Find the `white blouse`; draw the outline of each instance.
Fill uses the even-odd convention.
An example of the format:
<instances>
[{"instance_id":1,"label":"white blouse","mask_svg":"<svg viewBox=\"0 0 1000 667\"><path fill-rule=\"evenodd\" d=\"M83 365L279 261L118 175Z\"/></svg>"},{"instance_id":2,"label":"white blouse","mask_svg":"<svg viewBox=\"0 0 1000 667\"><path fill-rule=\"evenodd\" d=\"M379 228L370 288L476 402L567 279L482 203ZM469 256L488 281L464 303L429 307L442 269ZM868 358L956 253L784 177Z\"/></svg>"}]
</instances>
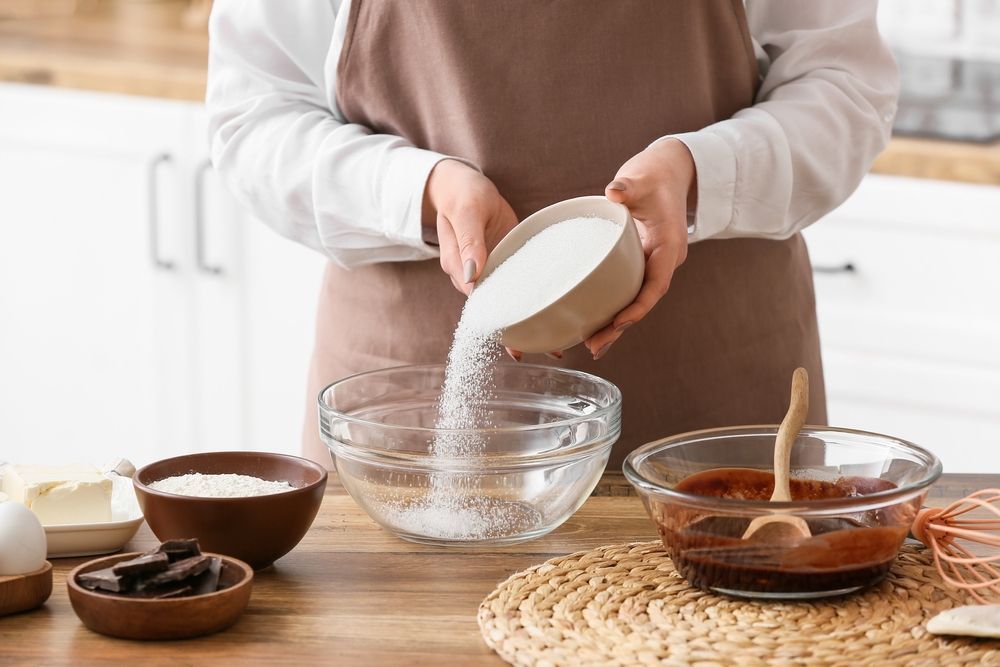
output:
<instances>
[{"instance_id":1,"label":"white blouse","mask_svg":"<svg viewBox=\"0 0 1000 667\"><path fill-rule=\"evenodd\" d=\"M213 163L232 192L256 215L281 234L324 253L333 262L348 267L380 262L429 259L438 253L422 241L421 220L424 185L433 166L446 156L412 146L404 139L346 122L336 104L336 68L346 29L349 0L305 0L287 3L270 0L216 0L211 18L207 97ZM897 66L876 28L876 0L838 0L834 2L800 2L793 0L746 0L748 21L763 79L754 105L699 131L675 135L691 150L697 170L698 203L693 240L736 237L786 238L835 208L853 191L888 140L898 94Z\"/></svg>"}]
</instances>

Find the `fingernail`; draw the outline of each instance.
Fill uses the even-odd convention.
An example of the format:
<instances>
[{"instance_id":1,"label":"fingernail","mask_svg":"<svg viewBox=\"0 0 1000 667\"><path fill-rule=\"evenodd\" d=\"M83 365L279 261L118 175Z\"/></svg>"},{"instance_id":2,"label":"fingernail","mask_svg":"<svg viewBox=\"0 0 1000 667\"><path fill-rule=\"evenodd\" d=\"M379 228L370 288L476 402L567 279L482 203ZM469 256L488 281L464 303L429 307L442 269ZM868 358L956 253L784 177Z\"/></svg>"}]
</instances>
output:
<instances>
[{"instance_id":1,"label":"fingernail","mask_svg":"<svg viewBox=\"0 0 1000 667\"><path fill-rule=\"evenodd\" d=\"M606 189L612 190L623 191L627 188L624 183L617 180L615 180L607 185Z\"/></svg>"},{"instance_id":2,"label":"fingernail","mask_svg":"<svg viewBox=\"0 0 1000 667\"><path fill-rule=\"evenodd\" d=\"M508 348L505 348L508 355L516 362L520 362L523 356L521 352L517 352L512 350Z\"/></svg>"},{"instance_id":3,"label":"fingernail","mask_svg":"<svg viewBox=\"0 0 1000 667\"><path fill-rule=\"evenodd\" d=\"M620 333L624 331L631 326L635 322L629 321L623 323L616 328L616 332Z\"/></svg>"},{"instance_id":4,"label":"fingernail","mask_svg":"<svg viewBox=\"0 0 1000 667\"><path fill-rule=\"evenodd\" d=\"M473 280L476 273L477 267L475 260L469 259L464 262L464 277L465 283L471 283Z\"/></svg>"},{"instance_id":5,"label":"fingernail","mask_svg":"<svg viewBox=\"0 0 1000 667\"><path fill-rule=\"evenodd\" d=\"M603 357L611 346L613 343L607 343L598 350L599 351L592 356L595 361Z\"/></svg>"},{"instance_id":6,"label":"fingernail","mask_svg":"<svg viewBox=\"0 0 1000 667\"><path fill-rule=\"evenodd\" d=\"M545 357L546 356L552 359L561 359L563 358L563 354L559 351L554 351L556 352L551 352L545 353Z\"/></svg>"}]
</instances>

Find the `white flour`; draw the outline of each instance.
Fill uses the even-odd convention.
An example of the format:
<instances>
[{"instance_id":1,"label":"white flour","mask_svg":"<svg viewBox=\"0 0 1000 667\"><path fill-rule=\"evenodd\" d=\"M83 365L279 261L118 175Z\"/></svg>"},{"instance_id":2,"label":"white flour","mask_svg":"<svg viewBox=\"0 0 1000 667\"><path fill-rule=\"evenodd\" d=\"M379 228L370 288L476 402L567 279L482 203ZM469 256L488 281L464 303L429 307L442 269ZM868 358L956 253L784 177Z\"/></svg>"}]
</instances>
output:
<instances>
[{"instance_id":1,"label":"white flour","mask_svg":"<svg viewBox=\"0 0 1000 667\"><path fill-rule=\"evenodd\" d=\"M494 426L486 405L492 396L493 369L501 353L500 339L504 328L525 318L554 302L594 269L615 243L622 228L612 221L600 218L575 218L554 224L534 236L474 288L464 307L450 350L436 424L438 429L474 429ZM446 539L478 539L502 537L530 529L530 522L539 520L537 514L520 503L505 503L478 494L479 476L474 474L457 475L440 473L432 476L430 492L416 504L389 508L390 521L409 533ZM476 434L439 433L431 444L431 454L444 460L482 454L485 442Z\"/></svg>"},{"instance_id":2,"label":"white flour","mask_svg":"<svg viewBox=\"0 0 1000 667\"><path fill-rule=\"evenodd\" d=\"M292 490L296 487L284 481L270 481L251 476L238 474L211 474L191 473L183 475L170 477L151 483L150 488L162 492L188 496L224 498L222 497L244 497L268 495Z\"/></svg>"}]
</instances>

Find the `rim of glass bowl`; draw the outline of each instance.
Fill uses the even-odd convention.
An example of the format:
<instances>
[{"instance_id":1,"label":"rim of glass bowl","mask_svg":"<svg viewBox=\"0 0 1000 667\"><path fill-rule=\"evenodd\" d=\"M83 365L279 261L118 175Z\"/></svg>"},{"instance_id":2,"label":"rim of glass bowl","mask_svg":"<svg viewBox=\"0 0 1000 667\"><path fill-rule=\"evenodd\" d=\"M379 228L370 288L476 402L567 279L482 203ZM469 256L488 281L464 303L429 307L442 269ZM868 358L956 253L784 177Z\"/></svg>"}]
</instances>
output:
<instances>
[{"instance_id":1,"label":"rim of glass bowl","mask_svg":"<svg viewBox=\"0 0 1000 667\"><path fill-rule=\"evenodd\" d=\"M762 513L772 513L776 510L795 510L795 514L807 514L814 510L818 512L846 508L861 510L858 506L871 505L883 506L888 501L907 496L924 489L934 483L942 473L942 462L930 451L911 442L883 434L847 428L816 426L804 426L799 435L845 434L875 438L885 445L914 455L927 467L924 475L918 480L894 489L853 497L782 502L730 499L689 493L665 487L648 479L638 472L636 462L652 454L708 437L777 432L778 424L763 424L705 429L679 434L648 443L631 452L623 462L623 473L630 483L642 492L663 496L689 504L717 510L739 511L756 510Z\"/></svg>"},{"instance_id":2,"label":"rim of glass bowl","mask_svg":"<svg viewBox=\"0 0 1000 667\"><path fill-rule=\"evenodd\" d=\"M603 378L583 371L526 363L520 363L510 368L543 370L571 376L594 383L607 390L611 398L608 404L586 415L537 424L476 429L442 429L418 426L397 426L352 416L327 406L323 398L328 390L338 385L345 384L357 378L407 370L418 370L422 368L445 368L443 363L422 363L401 365L356 373L333 382L322 388L317 397L320 419L328 421L332 418L352 424L379 429L392 429L395 433L434 434L475 434L503 432L513 434L524 433L567 426L601 418L618 413L610 441L604 438L562 449L558 449L522 456L514 454L487 454L464 456L452 462L460 465L441 465L441 460L425 454L402 453L397 450L369 447L364 448L338 442L338 447L357 453L372 455L402 463L441 470L464 469L474 462L478 470L483 462L488 462L491 470L507 467L527 465L579 456L593 449L611 447L620 435L622 395L620 389L613 383Z\"/></svg>"}]
</instances>

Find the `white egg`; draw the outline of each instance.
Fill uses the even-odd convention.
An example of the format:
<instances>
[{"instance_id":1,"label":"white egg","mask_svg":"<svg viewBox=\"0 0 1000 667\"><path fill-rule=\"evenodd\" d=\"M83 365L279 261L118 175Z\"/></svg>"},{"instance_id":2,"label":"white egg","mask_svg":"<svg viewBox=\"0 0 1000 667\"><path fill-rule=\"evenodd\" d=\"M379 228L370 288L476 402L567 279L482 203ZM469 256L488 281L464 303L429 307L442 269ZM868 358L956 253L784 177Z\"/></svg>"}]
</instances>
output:
<instances>
[{"instance_id":1,"label":"white egg","mask_svg":"<svg viewBox=\"0 0 1000 667\"><path fill-rule=\"evenodd\" d=\"M21 575L35 572L44 566L47 550L47 544L45 532L36 516L26 507L20 503L12 501L0 502L0 576Z\"/></svg>"}]
</instances>

